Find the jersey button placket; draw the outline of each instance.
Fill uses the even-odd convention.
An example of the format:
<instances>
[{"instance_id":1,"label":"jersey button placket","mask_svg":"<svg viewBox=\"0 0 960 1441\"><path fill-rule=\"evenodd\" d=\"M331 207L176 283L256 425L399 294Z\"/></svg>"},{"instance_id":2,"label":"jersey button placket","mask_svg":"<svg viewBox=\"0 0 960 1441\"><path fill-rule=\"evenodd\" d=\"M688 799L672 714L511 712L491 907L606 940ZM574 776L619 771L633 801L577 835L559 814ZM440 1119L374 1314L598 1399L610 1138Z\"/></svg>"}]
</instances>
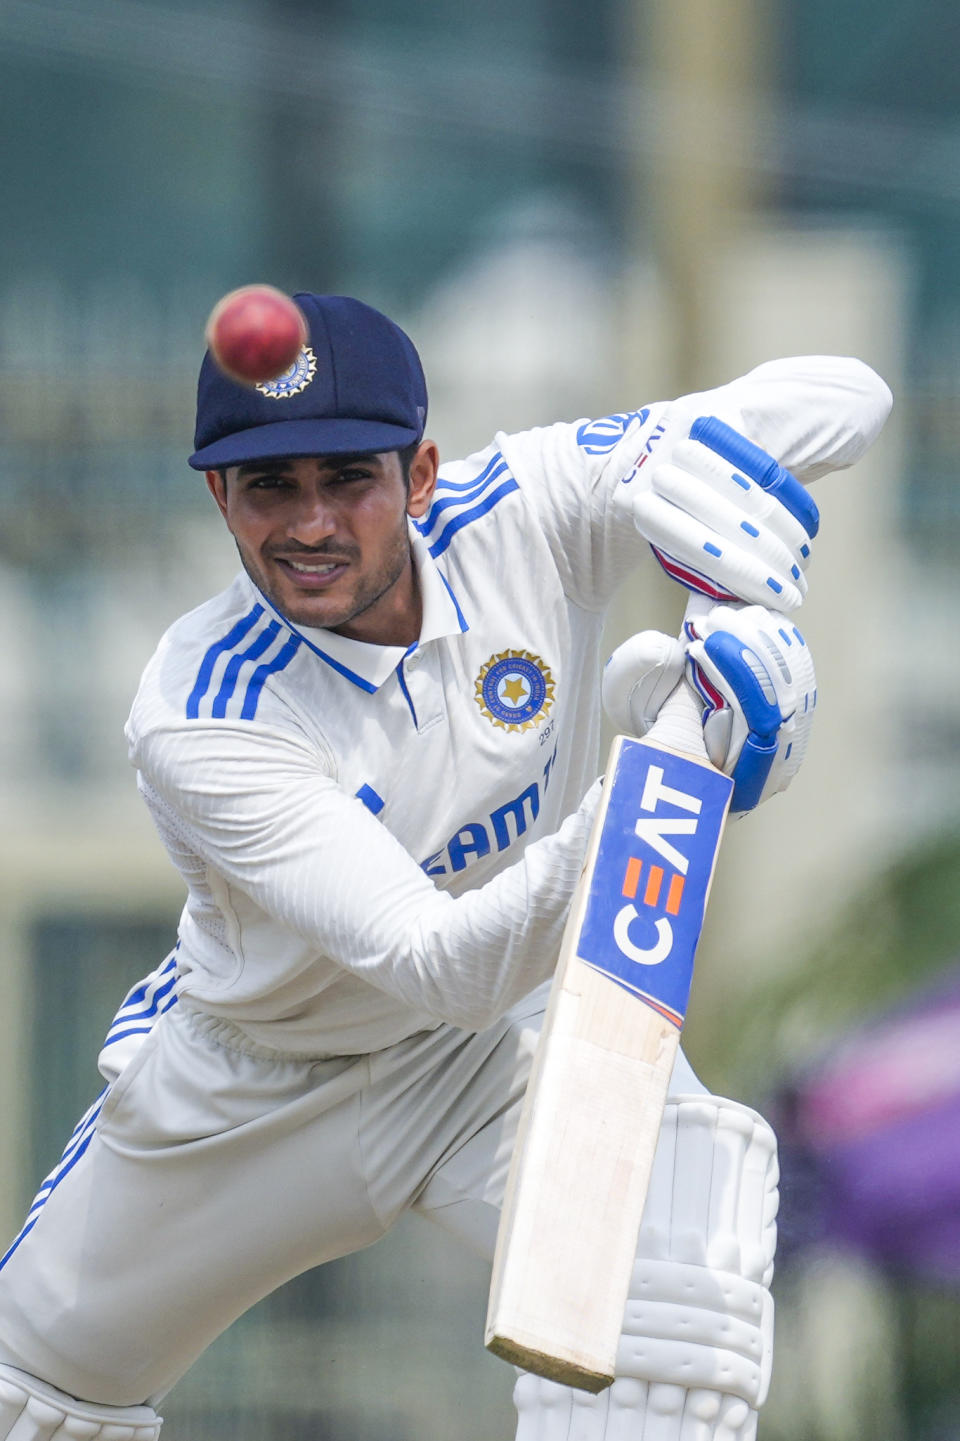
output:
<instances>
[{"instance_id":1,"label":"jersey button placket","mask_svg":"<svg viewBox=\"0 0 960 1441\"><path fill-rule=\"evenodd\" d=\"M428 649L418 649L403 659L402 666L405 681L415 712L418 732L422 732L446 718L446 712L439 661L435 646Z\"/></svg>"}]
</instances>

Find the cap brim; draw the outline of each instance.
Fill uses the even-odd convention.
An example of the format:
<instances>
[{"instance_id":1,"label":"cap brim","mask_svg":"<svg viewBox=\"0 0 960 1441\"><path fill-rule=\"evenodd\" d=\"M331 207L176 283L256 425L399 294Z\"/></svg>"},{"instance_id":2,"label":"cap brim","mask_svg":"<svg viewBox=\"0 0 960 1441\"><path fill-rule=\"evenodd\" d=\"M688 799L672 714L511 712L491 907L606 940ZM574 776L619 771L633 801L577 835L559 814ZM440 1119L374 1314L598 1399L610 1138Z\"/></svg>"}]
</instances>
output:
<instances>
[{"instance_id":1,"label":"cap brim","mask_svg":"<svg viewBox=\"0 0 960 1441\"><path fill-rule=\"evenodd\" d=\"M382 452L402 449L421 439L417 431L391 423L367 420L302 418L261 425L234 433L194 452L189 458L188 465L197 470L215 469L261 460L300 456Z\"/></svg>"}]
</instances>

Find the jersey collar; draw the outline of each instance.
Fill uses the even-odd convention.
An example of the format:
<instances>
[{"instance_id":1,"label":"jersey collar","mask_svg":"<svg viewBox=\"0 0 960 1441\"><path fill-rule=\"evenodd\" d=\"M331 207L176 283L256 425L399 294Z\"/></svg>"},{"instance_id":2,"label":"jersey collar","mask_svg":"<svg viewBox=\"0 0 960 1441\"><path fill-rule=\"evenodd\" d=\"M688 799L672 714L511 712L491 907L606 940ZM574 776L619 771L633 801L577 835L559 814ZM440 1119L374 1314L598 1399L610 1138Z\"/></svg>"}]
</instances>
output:
<instances>
[{"instance_id":1,"label":"jersey collar","mask_svg":"<svg viewBox=\"0 0 960 1441\"><path fill-rule=\"evenodd\" d=\"M431 555L423 538L411 523L409 528L414 564L418 576L423 604L421 632L418 641L409 647L376 645L351 639L326 629L295 626L250 582L252 588L265 606L279 617L291 633L299 637L306 646L340 674L363 690L373 694L390 677L405 658L427 643L466 631L468 624L451 587Z\"/></svg>"}]
</instances>

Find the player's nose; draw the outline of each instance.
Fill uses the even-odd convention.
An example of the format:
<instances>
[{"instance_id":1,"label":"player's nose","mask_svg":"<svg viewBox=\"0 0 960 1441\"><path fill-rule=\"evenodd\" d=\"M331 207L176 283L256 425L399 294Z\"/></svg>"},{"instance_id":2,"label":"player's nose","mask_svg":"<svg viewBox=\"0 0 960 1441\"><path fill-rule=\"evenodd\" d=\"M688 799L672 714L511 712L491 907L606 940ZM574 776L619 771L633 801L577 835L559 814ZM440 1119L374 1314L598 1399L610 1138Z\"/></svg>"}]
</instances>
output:
<instances>
[{"instance_id":1,"label":"player's nose","mask_svg":"<svg viewBox=\"0 0 960 1441\"><path fill-rule=\"evenodd\" d=\"M312 545L335 534L337 526L335 509L320 490L306 492L301 495L299 503L290 519L289 535L305 544Z\"/></svg>"}]
</instances>

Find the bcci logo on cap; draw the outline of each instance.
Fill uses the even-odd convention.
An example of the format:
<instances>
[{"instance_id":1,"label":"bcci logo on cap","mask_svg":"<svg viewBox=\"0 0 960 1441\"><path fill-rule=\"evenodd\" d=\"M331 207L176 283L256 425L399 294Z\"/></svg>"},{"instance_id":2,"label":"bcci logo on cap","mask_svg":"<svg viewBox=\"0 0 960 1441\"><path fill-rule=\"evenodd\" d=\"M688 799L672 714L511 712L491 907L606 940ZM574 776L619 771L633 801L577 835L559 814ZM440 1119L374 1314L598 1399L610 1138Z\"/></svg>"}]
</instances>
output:
<instances>
[{"instance_id":1,"label":"bcci logo on cap","mask_svg":"<svg viewBox=\"0 0 960 1441\"><path fill-rule=\"evenodd\" d=\"M506 651L493 655L481 668L475 687L475 699L483 714L496 727L511 731L522 731L538 726L550 710L554 699L554 682L549 668L541 658L526 651Z\"/></svg>"},{"instance_id":2,"label":"bcci logo on cap","mask_svg":"<svg viewBox=\"0 0 960 1441\"><path fill-rule=\"evenodd\" d=\"M689 995L694 955L702 923L716 851L732 783L728 777L671 752L629 739L622 744L612 777L608 777L609 796L600 845L576 952L580 958L644 1001L678 1026L682 1024Z\"/></svg>"},{"instance_id":3,"label":"bcci logo on cap","mask_svg":"<svg viewBox=\"0 0 960 1441\"><path fill-rule=\"evenodd\" d=\"M301 392L310 384L316 374L317 366L316 355L310 346L304 346L293 364L281 375L272 380L256 384L256 390L268 398L281 399L288 398Z\"/></svg>"}]
</instances>

